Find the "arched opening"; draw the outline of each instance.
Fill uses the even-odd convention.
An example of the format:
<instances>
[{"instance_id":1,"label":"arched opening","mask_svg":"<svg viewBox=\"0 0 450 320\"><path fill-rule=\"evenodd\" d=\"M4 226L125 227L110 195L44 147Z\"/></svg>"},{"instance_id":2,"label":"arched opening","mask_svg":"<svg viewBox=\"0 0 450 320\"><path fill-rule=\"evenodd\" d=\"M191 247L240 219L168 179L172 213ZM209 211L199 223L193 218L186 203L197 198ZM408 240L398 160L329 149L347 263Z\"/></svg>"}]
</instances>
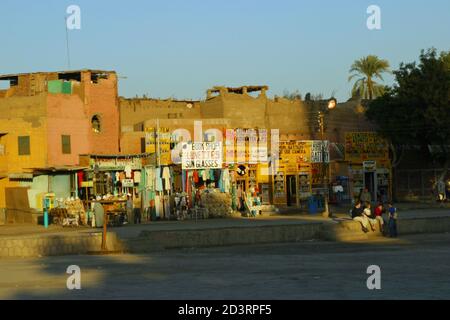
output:
<instances>
[{"instance_id":1,"label":"arched opening","mask_svg":"<svg viewBox=\"0 0 450 320\"><path fill-rule=\"evenodd\" d=\"M94 115L91 120L91 124L92 130L96 133L100 133L101 131L101 120L99 115Z\"/></svg>"}]
</instances>

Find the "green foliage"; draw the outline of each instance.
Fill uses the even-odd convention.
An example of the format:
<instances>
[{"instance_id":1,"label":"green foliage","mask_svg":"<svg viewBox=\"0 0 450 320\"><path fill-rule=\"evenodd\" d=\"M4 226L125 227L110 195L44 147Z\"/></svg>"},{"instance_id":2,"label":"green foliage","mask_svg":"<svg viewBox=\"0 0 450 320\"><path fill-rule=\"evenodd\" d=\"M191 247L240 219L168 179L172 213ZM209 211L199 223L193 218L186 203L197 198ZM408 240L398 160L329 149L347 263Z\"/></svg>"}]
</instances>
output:
<instances>
[{"instance_id":1,"label":"green foliage","mask_svg":"<svg viewBox=\"0 0 450 320\"><path fill-rule=\"evenodd\" d=\"M396 85L392 88L388 88L384 94L370 103L366 116L378 125L380 133L391 141L395 146L408 145L420 146L424 150L430 150L429 155L434 159L445 162L450 159L448 145L450 145L450 52L442 52L439 56L434 48L421 53L419 63L401 64L399 70L395 71Z\"/></svg>"},{"instance_id":2,"label":"green foliage","mask_svg":"<svg viewBox=\"0 0 450 320\"><path fill-rule=\"evenodd\" d=\"M349 81L351 81L355 78L358 78L355 83L352 90L352 95L371 100L382 95L384 92L384 86L377 83L374 79L379 79L383 81L382 73L389 72L389 61L380 59L376 56L370 55L354 62L351 67Z\"/></svg>"}]
</instances>

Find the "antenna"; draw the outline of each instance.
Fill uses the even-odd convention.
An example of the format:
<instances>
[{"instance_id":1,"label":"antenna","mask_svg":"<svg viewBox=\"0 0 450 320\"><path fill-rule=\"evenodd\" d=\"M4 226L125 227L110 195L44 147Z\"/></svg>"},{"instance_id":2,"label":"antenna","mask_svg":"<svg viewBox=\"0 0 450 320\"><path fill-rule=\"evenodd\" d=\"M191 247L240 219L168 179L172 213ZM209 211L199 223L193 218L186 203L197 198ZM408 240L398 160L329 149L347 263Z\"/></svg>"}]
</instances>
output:
<instances>
[{"instance_id":1,"label":"antenna","mask_svg":"<svg viewBox=\"0 0 450 320\"><path fill-rule=\"evenodd\" d=\"M69 34L67 26L67 17L64 17L64 22L65 20L64 26L65 24L66 38L66 44L67 56L68 70L72 69L71 68L70 54L69 39Z\"/></svg>"}]
</instances>

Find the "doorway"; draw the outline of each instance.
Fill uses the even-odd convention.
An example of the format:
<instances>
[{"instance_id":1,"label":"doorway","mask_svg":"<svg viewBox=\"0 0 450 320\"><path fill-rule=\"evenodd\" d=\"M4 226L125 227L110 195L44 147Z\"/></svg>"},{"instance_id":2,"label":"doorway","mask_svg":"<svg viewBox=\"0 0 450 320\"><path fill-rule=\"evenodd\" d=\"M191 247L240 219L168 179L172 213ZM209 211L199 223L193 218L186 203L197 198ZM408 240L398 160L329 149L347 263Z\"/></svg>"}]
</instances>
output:
<instances>
[{"instance_id":1,"label":"doorway","mask_svg":"<svg viewBox=\"0 0 450 320\"><path fill-rule=\"evenodd\" d=\"M368 190L371 195L372 202L376 202L377 201L376 196L377 196L375 190L376 192L375 177L375 172L365 172L364 175L364 187L368 189Z\"/></svg>"},{"instance_id":2,"label":"doorway","mask_svg":"<svg viewBox=\"0 0 450 320\"><path fill-rule=\"evenodd\" d=\"M289 206L296 205L297 201L296 200L297 195L296 176L294 175L289 175L286 177L287 179L286 183L287 187L287 205Z\"/></svg>"}]
</instances>

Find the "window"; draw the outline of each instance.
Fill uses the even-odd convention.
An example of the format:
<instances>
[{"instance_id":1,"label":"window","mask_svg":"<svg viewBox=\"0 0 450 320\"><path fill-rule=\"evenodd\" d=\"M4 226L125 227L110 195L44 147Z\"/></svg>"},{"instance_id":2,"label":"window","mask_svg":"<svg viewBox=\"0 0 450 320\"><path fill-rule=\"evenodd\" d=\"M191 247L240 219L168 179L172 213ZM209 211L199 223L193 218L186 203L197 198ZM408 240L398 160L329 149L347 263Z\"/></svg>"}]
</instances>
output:
<instances>
[{"instance_id":1,"label":"window","mask_svg":"<svg viewBox=\"0 0 450 320\"><path fill-rule=\"evenodd\" d=\"M141 153L145 153L146 151L146 139L147 138L143 137L141 139Z\"/></svg>"},{"instance_id":2,"label":"window","mask_svg":"<svg viewBox=\"0 0 450 320\"><path fill-rule=\"evenodd\" d=\"M18 139L18 154L19 156L24 155L30 155L30 137L28 136L19 136Z\"/></svg>"},{"instance_id":3,"label":"window","mask_svg":"<svg viewBox=\"0 0 450 320\"><path fill-rule=\"evenodd\" d=\"M61 136L62 140L62 153L65 154L71 154L71 136L69 135L63 135Z\"/></svg>"},{"instance_id":4,"label":"window","mask_svg":"<svg viewBox=\"0 0 450 320\"><path fill-rule=\"evenodd\" d=\"M101 125L100 116L98 115L94 115L91 120L92 130L96 133L100 133L101 131Z\"/></svg>"}]
</instances>

